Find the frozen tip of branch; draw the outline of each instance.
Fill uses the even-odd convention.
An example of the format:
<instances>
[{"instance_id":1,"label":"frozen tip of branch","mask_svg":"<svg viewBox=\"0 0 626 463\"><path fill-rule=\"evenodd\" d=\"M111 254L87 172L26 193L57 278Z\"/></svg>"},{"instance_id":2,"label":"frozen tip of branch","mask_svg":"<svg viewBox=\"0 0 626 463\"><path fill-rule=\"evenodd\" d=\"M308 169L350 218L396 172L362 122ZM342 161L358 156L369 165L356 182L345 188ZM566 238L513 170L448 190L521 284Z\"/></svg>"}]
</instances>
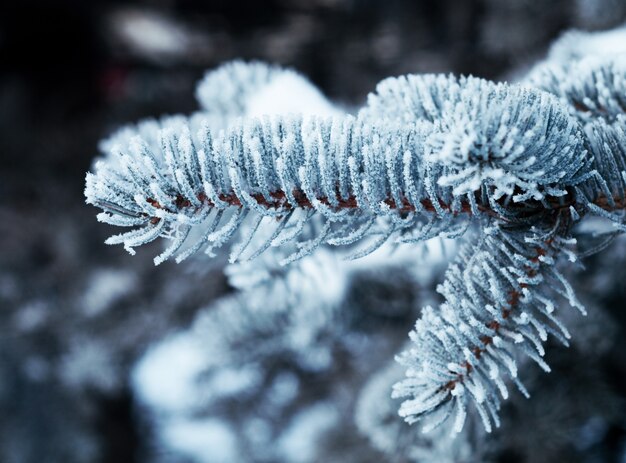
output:
<instances>
[{"instance_id":1,"label":"frozen tip of branch","mask_svg":"<svg viewBox=\"0 0 626 463\"><path fill-rule=\"evenodd\" d=\"M546 307L549 297L523 297L524 291L539 295L550 293L560 295L571 302L576 301L570 285L554 269L557 253L561 251L561 247L571 245L571 240L559 238L559 230L509 231L492 226L477 245L469 242L446 274L446 281L439 289L445 299L439 313L425 309L411 336L413 348L397 359L408 368L407 377L396 386L396 394L409 398L409 405L403 409L403 415L413 421L432 414L430 409L420 403L421 398L432 389L444 394L441 401L450 401L455 408L462 398L469 397L480 415L487 433L493 425L498 426L497 410L501 399L506 400L509 394L502 377L506 373L523 393L524 389L517 379L517 368L509 350L514 348L525 354L547 372L551 369L542 358L549 333L557 335L565 329ZM500 312L486 311L483 307L497 305ZM558 285L548 284L548 275L557 280ZM432 368L437 368L437 374L433 375ZM427 364L419 359L429 359Z\"/></svg>"},{"instance_id":2,"label":"frozen tip of branch","mask_svg":"<svg viewBox=\"0 0 626 463\"><path fill-rule=\"evenodd\" d=\"M495 198L511 196L515 190L517 202L527 197L538 201L546 195L545 188L554 196L560 193L553 185L572 185L580 182L580 173L584 166L584 151L579 135L579 129L556 98L538 90L517 85L498 84L479 78L436 75L410 75L397 78L389 78L379 84L376 92L368 96L368 106L359 113L364 118L386 117L406 124L426 120L434 125L427 138L425 156L430 162L443 166L444 170L438 180L440 185L453 187L456 195L477 191L484 186L489 191L493 187Z\"/></svg>"},{"instance_id":3,"label":"frozen tip of branch","mask_svg":"<svg viewBox=\"0 0 626 463\"><path fill-rule=\"evenodd\" d=\"M450 207L447 212L438 197L449 195L449 191L428 187L429 167L416 156L411 159L414 178L407 178L407 152L420 153L429 126L419 125L402 129L394 122L373 123L347 116L332 118L276 116L260 119L242 119L216 135L208 131L199 131L197 140L181 142L188 132L183 123L178 129L159 130L159 146L147 143L140 156L151 159L147 164L133 158L132 149L121 164L110 160L99 165L87 179L88 200L101 206L104 211L112 215L144 216L146 226L162 223L163 234L180 225L200 227L211 210L240 210L267 217L278 217L296 209L308 210L328 223L328 236L313 243L317 246L332 242L357 241L373 234L365 224L373 217L380 218L372 245L356 253L358 257L369 254L399 231L427 227L438 234L441 230L428 225L435 209L444 215L454 213ZM237 231L237 222L218 244L222 244ZM217 230L208 234L207 241L216 241ZM383 163L375 160L383 156L388 160ZM314 248L296 254L301 257ZM344 169L346 159L349 169Z\"/></svg>"},{"instance_id":4,"label":"frozen tip of branch","mask_svg":"<svg viewBox=\"0 0 626 463\"><path fill-rule=\"evenodd\" d=\"M615 121L617 117L626 113L626 54L611 54L603 56L587 56L575 61L560 62L556 61L548 61L537 66L533 69L526 79L527 84L551 93L558 97L569 110L571 114L583 124L600 120L611 122Z\"/></svg>"}]
</instances>

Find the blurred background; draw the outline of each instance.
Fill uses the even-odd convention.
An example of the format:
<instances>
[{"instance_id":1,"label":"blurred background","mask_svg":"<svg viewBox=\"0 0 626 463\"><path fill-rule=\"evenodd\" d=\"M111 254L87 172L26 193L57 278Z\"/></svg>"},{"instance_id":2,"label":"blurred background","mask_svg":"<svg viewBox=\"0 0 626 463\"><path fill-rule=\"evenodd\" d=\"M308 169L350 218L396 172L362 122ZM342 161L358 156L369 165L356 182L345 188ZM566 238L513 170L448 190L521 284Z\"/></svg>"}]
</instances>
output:
<instances>
[{"instance_id":1,"label":"blurred background","mask_svg":"<svg viewBox=\"0 0 626 463\"><path fill-rule=\"evenodd\" d=\"M198 428L190 418L176 426L169 417L178 406L174 398L166 414L145 389L145 358L194 324L200 311L233 291L219 264L153 265L154 246L131 258L120 248L102 244L112 230L95 221L96 210L83 204L84 176L97 152L98 141L119 126L150 116L191 112L198 109L192 92L205 71L234 58L259 59L292 67L306 76L333 100L349 107L360 105L381 78L412 72L454 72L496 79L511 79L545 56L551 42L567 29L604 30L626 22L626 0L233 0L59 1L5 0L0 7L0 463L59 462L408 461L404 455L385 456L353 422L358 390L381 364L364 367L362 343L379 352L369 359L389 362L405 340L419 307L432 296L441 267L437 262L422 276L400 272L393 281L373 270L358 271L351 278L345 304L360 308L359 316L350 321L351 345L331 346L334 367L284 362L262 381L251 373L237 383L250 385L246 393L236 390L212 409L200 400L191 414L213 417ZM619 239L611 253L588 261L587 276L576 281L597 313L578 325L583 341L568 351L554 349L549 358L555 372L528 380L538 391L532 401L513 407L484 457L465 457L462 461L541 462L626 462L624 316L626 247ZM273 406L281 416L265 416L251 406L270 392L292 402ZM160 358L175 377L186 360L169 347ZM190 392L178 384L170 389L175 398ZM167 375L155 379L167 389ZM382 314L376 303L392 308Z\"/></svg>"}]
</instances>

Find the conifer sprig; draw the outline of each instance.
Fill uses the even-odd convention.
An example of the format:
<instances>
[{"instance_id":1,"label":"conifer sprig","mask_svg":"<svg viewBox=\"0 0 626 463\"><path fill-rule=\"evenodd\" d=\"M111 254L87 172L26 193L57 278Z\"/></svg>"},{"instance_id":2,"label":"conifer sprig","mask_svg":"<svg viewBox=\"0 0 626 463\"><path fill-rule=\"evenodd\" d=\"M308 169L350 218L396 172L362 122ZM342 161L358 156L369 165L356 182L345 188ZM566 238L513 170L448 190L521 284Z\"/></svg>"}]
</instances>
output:
<instances>
[{"instance_id":1,"label":"conifer sprig","mask_svg":"<svg viewBox=\"0 0 626 463\"><path fill-rule=\"evenodd\" d=\"M188 118L177 116L124 129L101 145L105 154L86 177L86 201L102 209L98 220L133 230L108 238L107 244L122 244L131 254L136 247L161 237L171 241L155 263L174 258L179 262L201 250L210 255L237 235L240 242L231 249L231 262L252 260L278 246L283 265L313 253L318 247L343 246L351 257L364 257L388 241L410 243L438 236L459 237L473 230L439 289L445 300L438 308L425 308L410 337L414 346L398 358L408 369L406 378L395 386L394 395L406 399L399 412L409 422L422 421L429 430L453 417L453 429L460 431L470 410L476 410L488 432L497 425L500 402L508 397L507 380L527 394L517 377L517 353L524 353L545 370L544 344L550 334L566 345L570 335L555 314L561 300L585 312L557 265L562 254L575 261L575 224L589 214L611 219L619 233L626 230L623 212L626 205L626 56L610 55L600 58L552 62L538 67L521 85L497 84L483 79L437 75L411 75L383 80L357 116L345 115L310 90L324 116L283 114L252 117L255 97L282 82L292 82L299 90L311 84L293 72L260 64L233 63L206 75L196 92L203 110Z\"/></svg>"}]
</instances>

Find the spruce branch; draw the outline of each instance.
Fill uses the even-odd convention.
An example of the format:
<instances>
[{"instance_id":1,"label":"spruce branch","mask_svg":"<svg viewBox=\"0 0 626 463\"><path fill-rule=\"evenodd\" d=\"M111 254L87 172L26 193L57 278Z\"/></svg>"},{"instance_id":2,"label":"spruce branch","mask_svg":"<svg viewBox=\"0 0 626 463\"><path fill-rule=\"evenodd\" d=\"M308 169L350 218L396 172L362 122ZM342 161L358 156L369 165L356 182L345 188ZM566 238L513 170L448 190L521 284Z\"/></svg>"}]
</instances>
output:
<instances>
[{"instance_id":1,"label":"spruce branch","mask_svg":"<svg viewBox=\"0 0 626 463\"><path fill-rule=\"evenodd\" d=\"M488 433L499 423L500 398L507 399L508 393L503 377L508 376L525 396L529 394L517 378L515 352L523 352L548 372L549 368L542 358L545 352L543 345L549 333L567 346L570 334L555 316L556 297L560 296L584 313L584 309L574 295L572 289L555 266L560 251L566 251L574 242L566 236L567 225L558 222L552 229L510 230L498 222L486 228L478 243L468 242L449 269L444 282L438 289L445 300L437 310L427 306L410 336L415 346L399 357L399 361L408 367L407 378L395 385L394 392L395 397L409 397L402 405L400 413L410 423L429 417L424 429L430 429L454 415L454 428L457 432L462 429L470 403L474 404ZM569 251L570 258L575 260L575 255Z\"/></svg>"},{"instance_id":2,"label":"spruce branch","mask_svg":"<svg viewBox=\"0 0 626 463\"><path fill-rule=\"evenodd\" d=\"M556 95L569 108L572 115L584 124L600 120L610 123L615 122L618 116L623 115L626 111L626 62L624 55L613 55L606 57L590 56L579 60L562 63L549 61L536 67L527 78L528 84Z\"/></svg>"},{"instance_id":3,"label":"spruce branch","mask_svg":"<svg viewBox=\"0 0 626 463\"><path fill-rule=\"evenodd\" d=\"M626 168L626 54L602 56L588 56L576 61L567 62L551 61L538 65L529 75L526 80L529 84L545 90L557 96L575 119L579 121L584 131L585 148L594 162L588 172L588 180L577 187L576 195L583 210L606 218L612 221L619 230L625 230L623 212L625 206Z\"/></svg>"},{"instance_id":4,"label":"spruce branch","mask_svg":"<svg viewBox=\"0 0 626 463\"><path fill-rule=\"evenodd\" d=\"M623 54L601 58L541 65L522 85L498 84L477 78L436 75L413 75L383 80L356 117L342 113L320 98L319 115L256 115L256 108L282 81L309 87L305 80L293 72L256 63L233 63L207 75L196 92L204 110L189 118L177 117L149 122L121 131L101 146L105 154L86 177L86 201L102 209L98 220L133 230L108 238L107 244L123 244L128 251L161 237L172 241L155 263L174 257L179 262L201 250L210 255L237 235L241 238L231 252L231 262L252 260L273 247L282 265L303 258L320 247L345 246L354 258L368 254L388 241L411 243L437 236L462 237L469 228L476 232L474 242L468 239L439 289L445 300L437 309L426 307L411 334L413 347L398 358L408 367L407 378L396 385L394 395L406 399L400 411L408 422L423 420L428 430L454 416L453 429L460 431L471 408L477 410L487 431L498 425L500 401L509 397L505 376L527 395L517 376L516 353L524 353L547 371L543 348L549 333L566 345L570 335L555 314L560 299L585 312L556 264L561 254L575 261L573 226L587 214L611 219L619 231L626 231L623 214L626 204L626 68ZM245 295L225 305L245 305ZM299 309L288 303L284 311Z\"/></svg>"},{"instance_id":5,"label":"spruce branch","mask_svg":"<svg viewBox=\"0 0 626 463\"><path fill-rule=\"evenodd\" d=\"M384 79L377 87L376 92L368 97L368 105L360 113L365 117L398 120L408 125L420 119L432 122L438 129L431 132L426 141L425 155L431 162L445 165L450 169L437 181L441 184L453 186L455 195L478 190L483 183L494 189L491 193L495 199L510 195L515 203L531 199L540 200L548 196L565 196L565 191L556 185L572 185L581 181L580 176L586 169L585 152L581 149L579 128L565 113L555 99L541 92L516 85L498 84L479 78L436 75L410 75L401 77ZM571 166L564 166L563 159L573 162Z\"/></svg>"},{"instance_id":6,"label":"spruce branch","mask_svg":"<svg viewBox=\"0 0 626 463\"><path fill-rule=\"evenodd\" d=\"M258 222L271 217L278 228L292 230L294 239L304 223L316 214L325 219L320 234L307 242L293 258L301 257L321 244L352 244L368 236L377 236L358 255L370 252L392 236L404 242L426 239L446 231L462 230L454 219L460 214L501 216L513 220L529 215L567 193L565 188L580 183L587 162L577 127L553 98L546 94L517 87L487 85L486 81L461 79L459 86L446 77L451 87L460 87L458 105L445 105L439 122L419 121L404 125L395 120L370 121L368 116L323 118L271 117L238 120L216 135L208 123L193 137L188 126L167 127L159 133L159 146L138 136L119 146L87 176L86 201L105 209L98 219L114 225L143 227L108 239L109 244L123 243L128 250L164 235L173 238L173 244L155 261L159 263L178 252L178 262L203 247L209 252L228 241L248 215ZM204 230L203 237L188 246L187 237L195 226ZM464 106L463 99L473 92L479 94ZM514 97L519 99L517 111L509 109ZM441 79L435 79L433 92L440 91ZM481 112L484 120L468 125ZM279 235L271 243L281 243ZM458 112L467 105L469 112Z\"/></svg>"}]
</instances>

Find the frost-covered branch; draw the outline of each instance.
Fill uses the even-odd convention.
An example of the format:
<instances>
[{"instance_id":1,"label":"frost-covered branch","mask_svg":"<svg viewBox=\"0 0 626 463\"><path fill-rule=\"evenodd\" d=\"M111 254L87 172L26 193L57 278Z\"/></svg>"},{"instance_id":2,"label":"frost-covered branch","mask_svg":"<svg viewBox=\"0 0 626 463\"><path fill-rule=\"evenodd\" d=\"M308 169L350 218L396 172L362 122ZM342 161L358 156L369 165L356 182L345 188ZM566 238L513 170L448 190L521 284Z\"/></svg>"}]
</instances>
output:
<instances>
[{"instance_id":1,"label":"frost-covered branch","mask_svg":"<svg viewBox=\"0 0 626 463\"><path fill-rule=\"evenodd\" d=\"M586 149L589 153L593 163L589 171L588 179L577 188L576 195L583 211L593 213L610 219L619 229L624 230L622 212L626 207L626 54L602 56L589 56L576 61L563 62L551 61L538 65L526 79L529 84L545 90L557 96L569 111L573 118L579 121L584 131L583 136Z\"/></svg>"},{"instance_id":2,"label":"frost-covered branch","mask_svg":"<svg viewBox=\"0 0 626 463\"><path fill-rule=\"evenodd\" d=\"M528 83L533 86L547 91L559 97L570 110L573 116L583 123L588 123L600 119L610 123L615 121L617 117L626 113L626 54L604 57L590 56L577 61L571 61L566 63L549 61L536 67L528 78Z\"/></svg>"},{"instance_id":3,"label":"frost-covered branch","mask_svg":"<svg viewBox=\"0 0 626 463\"><path fill-rule=\"evenodd\" d=\"M397 78L389 78L378 84L376 92L369 96L367 107L361 111L361 115L370 119L383 118L409 124L422 120L432 122L436 128L426 138L425 156L429 161L446 166L447 170L438 180L439 184L452 186L455 194L474 192L487 185L494 200L508 195L516 202L564 196L563 186L578 183L587 163L579 141L579 130L554 99L543 93L516 85L498 84L478 78L437 75L410 75ZM565 158L570 165L564 165Z\"/></svg>"},{"instance_id":4,"label":"frost-covered branch","mask_svg":"<svg viewBox=\"0 0 626 463\"><path fill-rule=\"evenodd\" d=\"M419 120L423 114L415 114L413 124L384 119L373 121L366 111L361 117L269 117L239 120L216 134L207 123L194 137L188 126L167 127L159 133L160 147L139 137L130 138L127 145L117 145L106 159L96 164L95 173L87 176L86 201L102 208L99 220L115 225L141 227L130 232L110 237L108 244L123 243L128 250L162 236L173 238L173 243L156 261L161 262L176 253L178 262L202 248L209 252L227 242L246 218L267 227L273 222L277 233L265 247L296 238L304 223L317 214L325 219L318 235L308 241L294 257L300 257L321 244L350 245L368 236L376 237L356 254L366 254L393 236L404 242L426 239L445 231L451 236L458 231L457 215L464 213L518 219L546 207L553 207L557 199L567 194L567 188L581 182L587 161L576 126L551 96L518 87L496 86L481 80L425 78L425 84L436 96L447 84L455 96L441 108L441 120ZM202 237L189 244L188 238L193 227L203 229ZM422 88L410 79L412 92ZM380 101L390 105L388 96ZM517 100L516 111L509 108Z\"/></svg>"},{"instance_id":5,"label":"frost-covered branch","mask_svg":"<svg viewBox=\"0 0 626 463\"><path fill-rule=\"evenodd\" d=\"M527 391L517 378L516 352L524 353L548 372L549 368L543 359L545 342L550 334L567 346L570 335L555 315L556 296L561 296L584 313L570 286L555 267L559 251L567 251L571 259L576 258L567 248L574 243L563 234L560 224L551 230L508 230L499 223L485 230L479 242L466 244L446 274L445 282L438 289L445 299L439 308L426 307L410 336L415 346L398 358L408 367L407 378L395 385L395 397L409 397L402 405L400 413L410 423L429 417L424 429L432 429L453 415L456 432L462 429L470 403L477 408L487 432L492 430L492 424L499 425L500 400L509 397L504 377L509 377L525 396Z\"/></svg>"},{"instance_id":6,"label":"frost-covered branch","mask_svg":"<svg viewBox=\"0 0 626 463\"><path fill-rule=\"evenodd\" d=\"M367 255L388 241L411 243L437 236L461 237L470 227L473 231L439 289L445 300L438 308L425 307L411 334L412 348L398 358L408 367L407 377L396 385L394 395L406 399L399 411L409 423L421 420L428 430L453 417L452 428L462 430L469 408L477 410L487 431L498 425L500 401L508 397L508 380L527 394L517 377L517 353L525 354L548 371L543 355L548 334L567 344L570 334L555 315L560 300L584 311L556 264L561 254L575 261L573 229L587 214L609 218L620 231L626 231L623 214L626 204L626 55L610 54L600 58L553 59L537 67L520 86L474 78L439 75L411 75L383 80L356 116L347 115L328 102L302 77L292 71L256 63L234 62L206 75L196 91L203 110L187 118L179 116L146 122L119 132L101 145L104 155L87 176L86 201L102 209L98 220L133 230L108 238L108 244L123 244L128 251L163 236L171 242L155 260L157 264L173 257L179 262L197 252L212 253L238 235L239 243L231 249L230 262L254 261L236 268L254 279L270 268L268 279L224 300L206 319L209 332L226 325L234 340L245 340L244 331L259 329L260 338L265 333L257 303L285 297L268 316L268 334L279 324L287 331L311 324L309 334L320 332L318 324L298 319L315 313L312 292L274 286L293 279L298 269L278 271L279 266L299 259L303 269L311 262L328 263L329 246L346 246L354 258ZM294 101L265 110L283 89L302 97L314 113L292 114ZM339 306L340 290L325 304L333 310ZM278 248L267 262L260 255L271 248ZM242 317L230 318L234 307Z\"/></svg>"}]
</instances>

